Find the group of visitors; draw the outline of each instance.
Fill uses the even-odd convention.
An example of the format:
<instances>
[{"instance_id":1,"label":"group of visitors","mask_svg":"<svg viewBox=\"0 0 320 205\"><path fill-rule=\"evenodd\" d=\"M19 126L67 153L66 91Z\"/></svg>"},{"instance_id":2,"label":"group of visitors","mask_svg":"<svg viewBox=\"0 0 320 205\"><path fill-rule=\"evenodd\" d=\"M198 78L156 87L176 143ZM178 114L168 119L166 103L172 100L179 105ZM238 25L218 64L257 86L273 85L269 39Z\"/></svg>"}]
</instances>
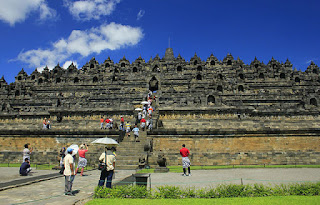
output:
<instances>
[{"instance_id":1,"label":"group of visitors","mask_svg":"<svg viewBox=\"0 0 320 205\"><path fill-rule=\"evenodd\" d=\"M112 118L108 118L104 119L102 115L100 121L100 128L103 129L113 129L114 125L113 120Z\"/></svg>"},{"instance_id":2,"label":"group of visitors","mask_svg":"<svg viewBox=\"0 0 320 205\"><path fill-rule=\"evenodd\" d=\"M22 176L27 176L28 174L32 169L31 170L30 160L30 156L33 150L32 146L29 150L29 144L25 144L24 147L25 147L23 151L23 160L22 160L23 162L20 167L19 174Z\"/></svg>"},{"instance_id":3,"label":"group of visitors","mask_svg":"<svg viewBox=\"0 0 320 205\"><path fill-rule=\"evenodd\" d=\"M84 176L83 171L84 173L84 169L87 165L87 160L85 157L85 153L88 152L88 146L85 144L81 144L80 147L79 152L78 150L79 158L77 168L75 168L75 157L77 153L76 153L72 147L67 148L66 153L62 153L65 151L65 147L64 147L60 150L60 154L61 158L60 163L62 162L62 168L60 171L61 175L63 173L65 177L65 195L75 196L73 195L72 188L73 182L77 174L79 169L81 169L80 176Z\"/></svg>"},{"instance_id":4,"label":"group of visitors","mask_svg":"<svg viewBox=\"0 0 320 205\"><path fill-rule=\"evenodd\" d=\"M87 165L87 161L85 157L85 153L88 152L88 146L85 144L81 144L78 152L79 154L79 159L77 168L75 168L75 158L76 154L73 148L69 147L66 149L64 146L60 151L60 158L61 156L60 164L63 168L63 173L65 177L65 195L74 196L72 189L73 182L77 173L80 168L81 170L81 176L83 176L84 169ZM112 179L114 174L116 158L115 149L116 148L107 146L105 151L100 155L99 159L100 163L104 163L106 167L101 170L98 186L103 187L105 183L107 188L112 188ZM191 176L190 165L191 165L189 157L190 151L186 147L184 143L180 150L180 154L182 158L183 176ZM24 161L21 165L20 170L20 175L25 176L31 171L30 164L30 156L32 152L32 148L29 149L29 144L25 144L25 148L23 151L23 157ZM187 175L186 169L188 169L188 173ZM138 129L136 124L135 128Z\"/></svg>"},{"instance_id":5,"label":"group of visitors","mask_svg":"<svg viewBox=\"0 0 320 205\"><path fill-rule=\"evenodd\" d=\"M51 122L50 118L46 119L48 118L44 118L43 121L43 129L51 129Z\"/></svg>"}]
</instances>

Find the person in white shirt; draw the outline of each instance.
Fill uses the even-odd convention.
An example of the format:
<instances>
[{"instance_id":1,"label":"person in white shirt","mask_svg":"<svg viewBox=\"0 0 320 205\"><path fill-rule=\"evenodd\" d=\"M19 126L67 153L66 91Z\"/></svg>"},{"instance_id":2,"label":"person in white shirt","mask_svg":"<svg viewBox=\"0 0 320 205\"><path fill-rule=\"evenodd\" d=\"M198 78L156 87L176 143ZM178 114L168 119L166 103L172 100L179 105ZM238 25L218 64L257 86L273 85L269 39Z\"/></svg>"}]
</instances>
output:
<instances>
[{"instance_id":1,"label":"person in white shirt","mask_svg":"<svg viewBox=\"0 0 320 205\"><path fill-rule=\"evenodd\" d=\"M24 147L25 147L23 151L23 163L25 160L25 158L29 158L28 159L30 163L30 156L33 150L32 146L29 151L29 148L28 150L29 144L25 144Z\"/></svg>"},{"instance_id":2,"label":"person in white shirt","mask_svg":"<svg viewBox=\"0 0 320 205\"><path fill-rule=\"evenodd\" d=\"M68 148L67 150L67 154L64 158L64 163L65 171L64 169L65 183L65 195L74 196L74 195L72 192L72 186L75 176L75 168L74 159L72 155L73 150L72 148Z\"/></svg>"},{"instance_id":3,"label":"person in white shirt","mask_svg":"<svg viewBox=\"0 0 320 205\"><path fill-rule=\"evenodd\" d=\"M103 187L105 182L106 177L107 179L106 186L107 188L111 188L113 173L114 175L115 163L116 159L114 153L112 152L112 148L108 147L106 147L107 149L107 151L103 152L99 158L99 161L104 163L106 164L106 168L102 170L101 171L100 179L98 185L99 186Z\"/></svg>"}]
</instances>

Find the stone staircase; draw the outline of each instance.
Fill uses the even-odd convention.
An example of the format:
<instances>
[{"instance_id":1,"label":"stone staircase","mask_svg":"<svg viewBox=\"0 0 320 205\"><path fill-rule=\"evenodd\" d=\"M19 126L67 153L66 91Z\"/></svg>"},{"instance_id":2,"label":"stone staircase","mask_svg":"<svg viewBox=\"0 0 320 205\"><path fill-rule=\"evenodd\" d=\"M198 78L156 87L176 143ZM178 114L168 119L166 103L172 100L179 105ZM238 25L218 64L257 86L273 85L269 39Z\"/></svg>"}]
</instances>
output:
<instances>
[{"instance_id":1,"label":"stone staircase","mask_svg":"<svg viewBox=\"0 0 320 205\"><path fill-rule=\"evenodd\" d=\"M142 154L145 154L144 150L144 146L147 142L147 132L140 129L139 134L139 138L140 142L135 142L134 140L134 136L133 132L129 133L132 135L129 137L125 136L123 140L123 141L120 142L116 152L117 155L116 160L116 169L120 169L122 170L126 169L130 170L138 168L139 158Z\"/></svg>"}]
</instances>

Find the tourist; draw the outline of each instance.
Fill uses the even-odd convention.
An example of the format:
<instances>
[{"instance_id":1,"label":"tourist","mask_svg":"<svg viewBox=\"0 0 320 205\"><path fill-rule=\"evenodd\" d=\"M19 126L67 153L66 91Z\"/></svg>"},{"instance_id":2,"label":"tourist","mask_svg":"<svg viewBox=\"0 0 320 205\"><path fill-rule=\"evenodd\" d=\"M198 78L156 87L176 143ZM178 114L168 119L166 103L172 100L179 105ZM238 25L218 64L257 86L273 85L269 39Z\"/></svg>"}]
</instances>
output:
<instances>
[{"instance_id":1,"label":"tourist","mask_svg":"<svg viewBox=\"0 0 320 205\"><path fill-rule=\"evenodd\" d=\"M146 121L143 117L140 122L140 126L143 131L144 131L144 130L146 126Z\"/></svg>"},{"instance_id":2,"label":"tourist","mask_svg":"<svg viewBox=\"0 0 320 205\"><path fill-rule=\"evenodd\" d=\"M123 116L121 116L120 123L120 130L124 131L124 120Z\"/></svg>"},{"instance_id":3,"label":"tourist","mask_svg":"<svg viewBox=\"0 0 320 205\"><path fill-rule=\"evenodd\" d=\"M113 148L106 147L107 149L107 151L103 152L99 158L99 161L104 163L106 164L106 168L102 170L101 171L100 179L98 185L99 186L103 187L105 182L106 177L107 179L106 186L107 188L111 188L112 180L114 172L115 167L115 163L116 159L114 154L113 154L111 150Z\"/></svg>"},{"instance_id":4,"label":"tourist","mask_svg":"<svg viewBox=\"0 0 320 205\"><path fill-rule=\"evenodd\" d=\"M148 112L150 118L152 115L153 109L151 106L148 108Z\"/></svg>"},{"instance_id":5,"label":"tourist","mask_svg":"<svg viewBox=\"0 0 320 205\"><path fill-rule=\"evenodd\" d=\"M138 121L140 122L142 118L142 113L140 112L138 112Z\"/></svg>"},{"instance_id":6,"label":"tourist","mask_svg":"<svg viewBox=\"0 0 320 205\"><path fill-rule=\"evenodd\" d=\"M153 127L153 121L151 117L150 117L148 121L148 129L151 131Z\"/></svg>"},{"instance_id":7,"label":"tourist","mask_svg":"<svg viewBox=\"0 0 320 205\"><path fill-rule=\"evenodd\" d=\"M127 137L130 137L131 125L129 122L130 121L127 121L126 126L126 133Z\"/></svg>"},{"instance_id":8,"label":"tourist","mask_svg":"<svg viewBox=\"0 0 320 205\"><path fill-rule=\"evenodd\" d=\"M79 155L79 159L78 164L76 171L76 175L78 173L78 169L81 168L81 172L80 176L83 176L84 168L86 167L87 163L87 159L85 157L85 153L88 152L88 146L86 144L82 144L81 146L80 144L80 150L78 151Z\"/></svg>"},{"instance_id":9,"label":"tourist","mask_svg":"<svg viewBox=\"0 0 320 205\"><path fill-rule=\"evenodd\" d=\"M110 129L110 119L108 118L105 120L106 124L105 129Z\"/></svg>"},{"instance_id":10,"label":"tourist","mask_svg":"<svg viewBox=\"0 0 320 205\"><path fill-rule=\"evenodd\" d=\"M44 118L43 123L43 129L47 129L47 120L48 119Z\"/></svg>"},{"instance_id":11,"label":"tourist","mask_svg":"<svg viewBox=\"0 0 320 205\"><path fill-rule=\"evenodd\" d=\"M65 154L66 150L65 147L62 147L59 154L60 158L60 169L59 173L62 174L63 174L64 170L64 157L66 156L66 152Z\"/></svg>"},{"instance_id":12,"label":"tourist","mask_svg":"<svg viewBox=\"0 0 320 205\"><path fill-rule=\"evenodd\" d=\"M138 138L139 136L139 127L138 129L137 125L135 125L135 129L134 127L132 131L134 132L135 142L139 142Z\"/></svg>"},{"instance_id":13,"label":"tourist","mask_svg":"<svg viewBox=\"0 0 320 205\"><path fill-rule=\"evenodd\" d=\"M64 159L64 163L65 171L64 169L65 183L65 195L74 196L74 195L72 192L72 186L75 176L75 170L74 159L72 155L73 151L73 149L69 147L67 150L67 154Z\"/></svg>"},{"instance_id":14,"label":"tourist","mask_svg":"<svg viewBox=\"0 0 320 205\"><path fill-rule=\"evenodd\" d=\"M31 170L30 166L30 162L28 158L25 158L24 162L21 164L19 172L21 176L27 176L28 174Z\"/></svg>"},{"instance_id":15,"label":"tourist","mask_svg":"<svg viewBox=\"0 0 320 205\"><path fill-rule=\"evenodd\" d=\"M25 158L28 158L30 164L30 156L33 150L32 146L29 151L29 148L28 150L29 144L28 143L24 145L25 149L24 147L23 154L23 163L25 160Z\"/></svg>"},{"instance_id":16,"label":"tourist","mask_svg":"<svg viewBox=\"0 0 320 205\"><path fill-rule=\"evenodd\" d=\"M50 118L47 120L46 127L47 125L47 129L51 129L51 123L50 125L51 121L50 123Z\"/></svg>"},{"instance_id":17,"label":"tourist","mask_svg":"<svg viewBox=\"0 0 320 205\"><path fill-rule=\"evenodd\" d=\"M113 119L112 118L108 119L110 120L110 129L113 129Z\"/></svg>"},{"instance_id":18,"label":"tourist","mask_svg":"<svg viewBox=\"0 0 320 205\"><path fill-rule=\"evenodd\" d=\"M180 155L182 156L182 160L183 172L184 172L183 176L191 176L190 167L190 161L188 157L190 154L189 150L186 147L185 149L185 144L183 144L182 147L182 149L180 149ZM188 175L186 175L186 168L188 168Z\"/></svg>"},{"instance_id":19,"label":"tourist","mask_svg":"<svg viewBox=\"0 0 320 205\"><path fill-rule=\"evenodd\" d=\"M104 120L103 116L101 116L100 123L101 129L105 128L104 127Z\"/></svg>"}]
</instances>

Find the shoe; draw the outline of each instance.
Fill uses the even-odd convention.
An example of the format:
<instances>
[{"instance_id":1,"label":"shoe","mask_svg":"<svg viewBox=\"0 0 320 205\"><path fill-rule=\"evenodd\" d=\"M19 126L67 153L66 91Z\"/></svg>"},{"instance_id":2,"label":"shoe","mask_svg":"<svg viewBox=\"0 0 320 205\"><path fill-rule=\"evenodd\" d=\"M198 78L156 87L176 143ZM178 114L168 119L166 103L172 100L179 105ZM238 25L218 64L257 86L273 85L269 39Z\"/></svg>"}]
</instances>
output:
<instances>
[{"instance_id":1,"label":"shoe","mask_svg":"<svg viewBox=\"0 0 320 205\"><path fill-rule=\"evenodd\" d=\"M190 174L188 174L188 176L193 176Z\"/></svg>"},{"instance_id":2,"label":"shoe","mask_svg":"<svg viewBox=\"0 0 320 205\"><path fill-rule=\"evenodd\" d=\"M71 192L66 192L65 195L72 196L76 196Z\"/></svg>"},{"instance_id":3,"label":"shoe","mask_svg":"<svg viewBox=\"0 0 320 205\"><path fill-rule=\"evenodd\" d=\"M182 174L182 176L188 176L186 174Z\"/></svg>"}]
</instances>

